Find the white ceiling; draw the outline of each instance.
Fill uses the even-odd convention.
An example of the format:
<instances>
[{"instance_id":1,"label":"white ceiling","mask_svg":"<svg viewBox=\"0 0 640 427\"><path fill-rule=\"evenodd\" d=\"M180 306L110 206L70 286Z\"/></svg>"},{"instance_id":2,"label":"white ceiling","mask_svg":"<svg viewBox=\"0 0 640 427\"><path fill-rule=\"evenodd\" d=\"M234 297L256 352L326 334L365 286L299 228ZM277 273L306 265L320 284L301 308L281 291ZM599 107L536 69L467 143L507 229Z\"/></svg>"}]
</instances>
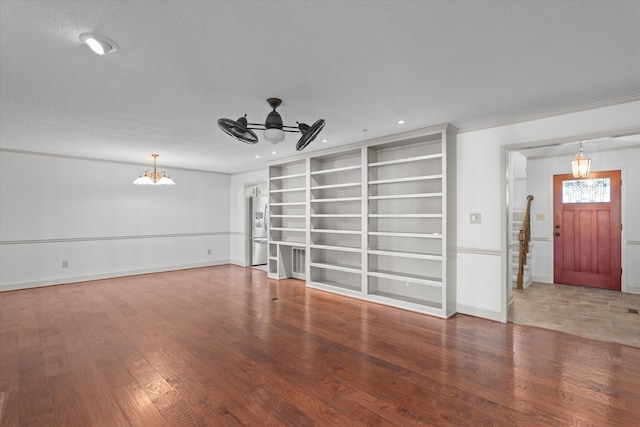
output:
<instances>
[{"instance_id":1,"label":"white ceiling","mask_svg":"<svg viewBox=\"0 0 640 427\"><path fill-rule=\"evenodd\" d=\"M257 169L266 162L294 154L297 135L289 133L286 140L275 147L263 140L253 147L230 138L216 126L218 117L237 118L247 112L250 122L263 122L269 110L266 97L279 97L285 101L279 110L286 125L326 118L326 127L306 152L446 122L467 129L597 102L640 94L640 1L142 1L0 1L0 148L145 163L153 152L160 153L159 164L164 168L179 167L231 173ZM119 52L101 57L91 53L77 38L83 32L97 32L119 43Z\"/></svg>"}]
</instances>

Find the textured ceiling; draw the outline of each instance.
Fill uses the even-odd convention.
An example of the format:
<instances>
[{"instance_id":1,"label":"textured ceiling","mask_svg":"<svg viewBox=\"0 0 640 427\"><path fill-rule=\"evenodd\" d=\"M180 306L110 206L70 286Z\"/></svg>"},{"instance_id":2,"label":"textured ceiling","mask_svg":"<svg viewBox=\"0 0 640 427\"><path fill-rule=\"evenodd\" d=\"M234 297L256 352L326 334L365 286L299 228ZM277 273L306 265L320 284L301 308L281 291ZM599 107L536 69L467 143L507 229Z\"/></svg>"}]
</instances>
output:
<instances>
[{"instance_id":1,"label":"textured ceiling","mask_svg":"<svg viewBox=\"0 0 640 427\"><path fill-rule=\"evenodd\" d=\"M295 154L296 134L289 134L284 142L274 147L262 139L255 147L235 141L217 128L216 119L223 117L235 119L247 112L250 122L263 122L269 110L267 97L281 97L285 102L279 109L286 125L326 118L327 126L306 152L446 122L467 129L640 93L640 1L132 1L0 1L0 148L5 148L142 163L158 151L162 168L180 167L231 173L257 169L266 162ZM119 51L103 57L91 53L77 38L83 32L97 32L119 43Z\"/></svg>"}]
</instances>

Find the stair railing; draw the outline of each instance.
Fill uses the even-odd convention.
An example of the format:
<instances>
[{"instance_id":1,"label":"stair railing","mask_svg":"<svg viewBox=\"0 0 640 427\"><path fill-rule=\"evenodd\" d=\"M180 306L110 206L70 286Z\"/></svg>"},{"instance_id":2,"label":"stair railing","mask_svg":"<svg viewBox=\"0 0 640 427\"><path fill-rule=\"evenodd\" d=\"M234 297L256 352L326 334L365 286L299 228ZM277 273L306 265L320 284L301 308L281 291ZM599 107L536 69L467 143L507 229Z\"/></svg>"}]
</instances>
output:
<instances>
[{"instance_id":1,"label":"stair railing","mask_svg":"<svg viewBox=\"0 0 640 427\"><path fill-rule=\"evenodd\" d=\"M526 263L526 258L529 251L529 244L531 239L530 232L530 209L531 201L535 198L531 195L527 195L527 202L524 214L522 225L518 235L519 245L519 260L517 280L517 289L523 289L524 266Z\"/></svg>"}]
</instances>

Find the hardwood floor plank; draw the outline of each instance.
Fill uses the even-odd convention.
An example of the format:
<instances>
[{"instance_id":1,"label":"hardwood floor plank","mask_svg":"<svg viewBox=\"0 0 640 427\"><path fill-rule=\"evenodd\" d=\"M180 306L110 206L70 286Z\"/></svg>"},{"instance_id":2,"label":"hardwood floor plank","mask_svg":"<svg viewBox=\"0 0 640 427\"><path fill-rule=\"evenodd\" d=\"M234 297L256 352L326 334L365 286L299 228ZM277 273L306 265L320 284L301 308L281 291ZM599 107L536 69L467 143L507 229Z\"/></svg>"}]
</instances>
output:
<instances>
[{"instance_id":1,"label":"hardwood floor plank","mask_svg":"<svg viewBox=\"0 0 640 427\"><path fill-rule=\"evenodd\" d=\"M19 415L18 402L19 400L15 394L9 391L0 391L0 427L15 427L19 426Z\"/></svg>"},{"instance_id":2,"label":"hardwood floor plank","mask_svg":"<svg viewBox=\"0 0 640 427\"><path fill-rule=\"evenodd\" d=\"M113 392L116 400L123 413L126 414L129 423L133 426L138 426L142 427L147 426L162 427L170 425L162 414L158 410L145 392L137 383L130 383L114 388Z\"/></svg>"},{"instance_id":3,"label":"hardwood floor plank","mask_svg":"<svg viewBox=\"0 0 640 427\"><path fill-rule=\"evenodd\" d=\"M227 265L221 266L0 293L0 426L49 425L55 426L292 425L384 426L447 425L563 426L567 425L636 426L640 413L640 349L525 326L492 322L461 315L445 320L308 289L299 280L268 280L264 272Z\"/></svg>"},{"instance_id":4,"label":"hardwood floor plank","mask_svg":"<svg viewBox=\"0 0 640 427\"><path fill-rule=\"evenodd\" d=\"M84 399L76 387L76 383L74 379L74 372L66 372L48 378L52 404L56 422L56 426L62 427L69 426L91 426L91 415L87 407Z\"/></svg>"}]
</instances>

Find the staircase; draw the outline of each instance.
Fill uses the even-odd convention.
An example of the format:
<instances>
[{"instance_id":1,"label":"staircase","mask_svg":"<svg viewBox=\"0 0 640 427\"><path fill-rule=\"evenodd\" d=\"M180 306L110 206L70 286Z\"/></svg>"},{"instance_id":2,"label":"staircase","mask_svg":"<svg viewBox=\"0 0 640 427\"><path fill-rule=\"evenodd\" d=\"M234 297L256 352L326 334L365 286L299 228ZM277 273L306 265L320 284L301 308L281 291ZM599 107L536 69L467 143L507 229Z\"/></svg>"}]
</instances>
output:
<instances>
[{"instance_id":1,"label":"staircase","mask_svg":"<svg viewBox=\"0 0 640 427\"><path fill-rule=\"evenodd\" d=\"M509 257L511 276L512 288L525 289L533 282L532 266L533 256L530 250L532 245L530 242L531 238L530 231L530 217L529 212L533 196L527 196L527 205L525 211L512 211L511 216L511 232L509 248L510 253ZM520 276L520 281L517 277Z\"/></svg>"},{"instance_id":2,"label":"staircase","mask_svg":"<svg viewBox=\"0 0 640 427\"><path fill-rule=\"evenodd\" d=\"M509 250L510 251L509 260L511 266L509 270L511 272L512 286L514 288L518 288L518 277L520 254L520 249L519 234L525 224L525 211L512 211L511 218L511 232ZM528 241L528 249L525 254L525 262L522 267L522 288L525 289L533 282L532 273L532 267L533 257L530 249L534 245Z\"/></svg>"}]
</instances>

